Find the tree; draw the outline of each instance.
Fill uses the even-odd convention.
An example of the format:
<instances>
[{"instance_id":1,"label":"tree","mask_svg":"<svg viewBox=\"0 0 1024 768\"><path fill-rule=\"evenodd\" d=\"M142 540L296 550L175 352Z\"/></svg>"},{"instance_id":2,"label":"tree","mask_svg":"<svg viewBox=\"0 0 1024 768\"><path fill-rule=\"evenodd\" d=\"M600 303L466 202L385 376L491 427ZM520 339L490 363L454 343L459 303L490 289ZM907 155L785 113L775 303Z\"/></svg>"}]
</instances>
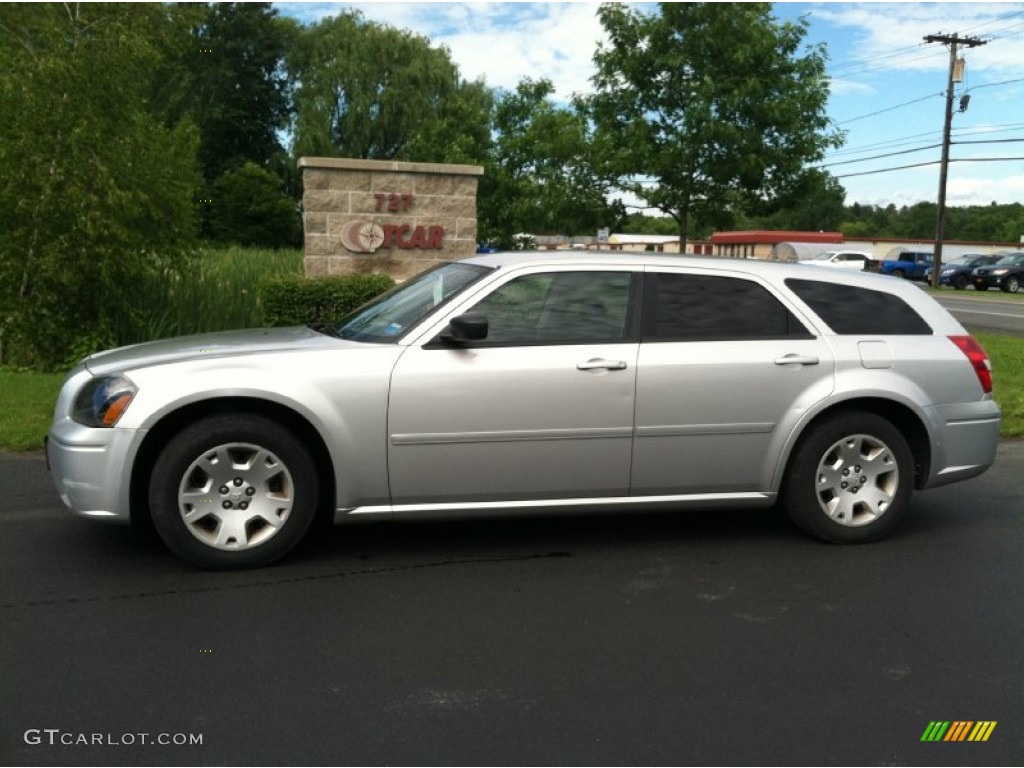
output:
<instances>
[{"instance_id":1,"label":"tree","mask_svg":"<svg viewBox=\"0 0 1024 768\"><path fill-rule=\"evenodd\" d=\"M252 162L228 170L212 184L209 203L204 206L204 229L213 241L274 248L295 247L301 243L302 224L295 201L285 193L281 179L271 172Z\"/></svg>"},{"instance_id":2,"label":"tree","mask_svg":"<svg viewBox=\"0 0 1024 768\"><path fill-rule=\"evenodd\" d=\"M784 196L743 212L748 215L740 226L744 229L765 229L807 231L833 231L838 229L845 216L845 190L839 182L826 171L811 168L795 179L792 187Z\"/></svg>"},{"instance_id":3,"label":"tree","mask_svg":"<svg viewBox=\"0 0 1024 768\"><path fill-rule=\"evenodd\" d=\"M163 109L173 124L188 114L200 131L199 158L206 180L211 183L227 170L251 161L267 169L273 160L285 152L278 134L287 127L291 113L289 97L290 80L285 65L285 56L295 31L294 22L279 18L270 3L215 3L206 5L177 7L192 26L186 48L177 40L176 55L168 58L157 86L164 99Z\"/></svg>"},{"instance_id":4,"label":"tree","mask_svg":"<svg viewBox=\"0 0 1024 768\"><path fill-rule=\"evenodd\" d=\"M427 38L406 31L365 21L357 11L330 17L300 30L289 63L297 85L294 97L296 111L294 154L392 160L435 160L421 155L430 148L420 140L423 131L443 118L445 102L459 89L458 70L446 49L432 46Z\"/></svg>"},{"instance_id":5,"label":"tree","mask_svg":"<svg viewBox=\"0 0 1024 768\"><path fill-rule=\"evenodd\" d=\"M139 321L146 308L130 289L142 273L174 269L195 238L194 195L200 180L195 163L196 136L187 120L169 127L151 113L148 99L154 88L147 76L159 67L160 51L156 45L173 19L158 5L135 6L130 13L118 4L53 4L6 4L0 7L0 114L0 211L4 212L0 245L0 332L7 361L49 369L61 364L75 346L116 341L119 329Z\"/></svg>"},{"instance_id":6,"label":"tree","mask_svg":"<svg viewBox=\"0 0 1024 768\"><path fill-rule=\"evenodd\" d=\"M735 206L781 196L794 186L807 162L821 159L827 148L840 145L840 135L830 131L825 111L828 91L823 47L813 47L799 54L807 23L776 22L769 3L661 3L659 13L618 3L601 4L598 15L611 41L595 53L594 94L581 100L596 125L595 151L607 179L645 204L676 218L681 241L686 239L693 214L713 223Z\"/></svg>"},{"instance_id":7,"label":"tree","mask_svg":"<svg viewBox=\"0 0 1024 768\"><path fill-rule=\"evenodd\" d=\"M484 239L510 247L514 234L525 232L536 234L571 234L592 232L618 218L620 214L606 198L607 187L596 176L590 162L589 138L586 117L578 111L557 107L550 99L554 89L551 81L523 79L514 91L500 93L495 110L494 123L495 141L480 188L480 217Z\"/></svg>"}]
</instances>

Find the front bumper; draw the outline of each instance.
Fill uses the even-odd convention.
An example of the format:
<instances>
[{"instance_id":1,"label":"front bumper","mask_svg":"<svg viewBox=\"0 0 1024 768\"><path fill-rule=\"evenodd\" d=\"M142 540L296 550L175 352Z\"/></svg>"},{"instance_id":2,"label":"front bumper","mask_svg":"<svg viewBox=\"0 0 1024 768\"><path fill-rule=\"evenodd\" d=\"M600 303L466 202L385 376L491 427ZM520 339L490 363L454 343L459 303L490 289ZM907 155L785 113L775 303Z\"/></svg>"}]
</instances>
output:
<instances>
[{"instance_id":1,"label":"front bumper","mask_svg":"<svg viewBox=\"0 0 1024 768\"><path fill-rule=\"evenodd\" d=\"M977 288L986 288L990 287L995 288L1001 288L1003 278L995 276L976 276L971 278L971 283Z\"/></svg>"},{"instance_id":2,"label":"front bumper","mask_svg":"<svg viewBox=\"0 0 1024 768\"><path fill-rule=\"evenodd\" d=\"M130 471L136 447L142 436L138 430L89 428L65 420L54 425L46 441L46 457L60 500L71 510L86 517L124 523L130 522Z\"/></svg>"}]
</instances>

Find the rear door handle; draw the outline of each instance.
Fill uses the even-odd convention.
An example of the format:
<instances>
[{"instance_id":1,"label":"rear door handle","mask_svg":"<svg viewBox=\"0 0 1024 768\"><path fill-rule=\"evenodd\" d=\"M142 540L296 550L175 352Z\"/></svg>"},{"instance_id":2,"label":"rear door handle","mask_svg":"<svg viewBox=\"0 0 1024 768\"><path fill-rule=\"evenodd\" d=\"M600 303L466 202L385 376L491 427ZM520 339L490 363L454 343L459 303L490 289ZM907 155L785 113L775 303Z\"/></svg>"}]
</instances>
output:
<instances>
[{"instance_id":1,"label":"rear door handle","mask_svg":"<svg viewBox=\"0 0 1024 768\"><path fill-rule=\"evenodd\" d=\"M780 366L797 365L801 366L818 365L820 361L818 357L814 356L791 354L775 359L775 364Z\"/></svg>"},{"instance_id":2,"label":"rear door handle","mask_svg":"<svg viewBox=\"0 0 1024 768\"><path fill-rule=\"evenodd\" d=\"M607 360L600 358L593 358L585 362L577 363L577 370L597 370L601 369L608 370L621 370L626 369L627 365L626 361L616 360Z\"/></svg>"}]
</instances>

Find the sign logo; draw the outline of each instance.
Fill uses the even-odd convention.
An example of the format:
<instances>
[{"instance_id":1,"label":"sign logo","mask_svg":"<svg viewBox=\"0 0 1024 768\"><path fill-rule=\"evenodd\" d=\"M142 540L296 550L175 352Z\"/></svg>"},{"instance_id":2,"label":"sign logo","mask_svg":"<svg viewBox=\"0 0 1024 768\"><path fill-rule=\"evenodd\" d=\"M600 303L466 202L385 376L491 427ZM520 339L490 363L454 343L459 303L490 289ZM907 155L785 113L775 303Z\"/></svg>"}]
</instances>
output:
<instances>
[{"instance_id":1,"label":"sign logo","mask_svg":"<svg viewBox=\"0 0 1024 768\"><path fill-rule=\"evenodd\" d=\"M360 253L374 253L384 241L384 231L379 225L369 222L356 220L347 224L341 230L340 238L344 247L353 252Z\"/></svg>"},{"instance_id":2,"label":"sign logo","mask_svg":"<svg viewBox=\"0 0 1024 768\"><path fill-rule=\"evenodd\" d=\"M340 234L340 242L348 251L356 253L374 253L379 249L422 250L444 250L444 228L439 225L429 225L391 222L379 224L374 221L356 220L343 225ZM415 196L410 193L374 193L374 214L397 214L408 213L413 207Z\"/></svg>"},{"instance_id":3,"label":"sign logo","mask_svg":"<svg viewBox=\"0 0 1024 768\"><path fill-rule=\"evenodd\" d=\"M952 742L961 742L965 741L978 742L988 741L998 721L930 721L920 740L924 742L935 742L939 741Z\"/></svg>"}]
</instances>

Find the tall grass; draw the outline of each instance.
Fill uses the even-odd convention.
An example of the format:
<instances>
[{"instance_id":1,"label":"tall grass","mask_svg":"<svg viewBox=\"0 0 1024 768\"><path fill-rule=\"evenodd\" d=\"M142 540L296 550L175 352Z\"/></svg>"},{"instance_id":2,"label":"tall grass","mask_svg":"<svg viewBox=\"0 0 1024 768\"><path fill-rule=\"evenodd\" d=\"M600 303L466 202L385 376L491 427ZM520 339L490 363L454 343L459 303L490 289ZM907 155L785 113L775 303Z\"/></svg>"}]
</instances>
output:
<instances>
[{"instance_id":1,"label":"tall grass","mask_svg":"<svg viewBox=\"0 0 1024 768\"><path fill-rule=\"evenodd\" d=\"M303 274L302 250L279 250L233 247L202 249L182 272L166 269L152 272L127 289L136 292L137 304L144 308L134 316L121 318L114 329L117 344L128 344L174 336L260 326L264 323L258 288L260 283L267 278Z\"/></svg>"}]
</instances>

